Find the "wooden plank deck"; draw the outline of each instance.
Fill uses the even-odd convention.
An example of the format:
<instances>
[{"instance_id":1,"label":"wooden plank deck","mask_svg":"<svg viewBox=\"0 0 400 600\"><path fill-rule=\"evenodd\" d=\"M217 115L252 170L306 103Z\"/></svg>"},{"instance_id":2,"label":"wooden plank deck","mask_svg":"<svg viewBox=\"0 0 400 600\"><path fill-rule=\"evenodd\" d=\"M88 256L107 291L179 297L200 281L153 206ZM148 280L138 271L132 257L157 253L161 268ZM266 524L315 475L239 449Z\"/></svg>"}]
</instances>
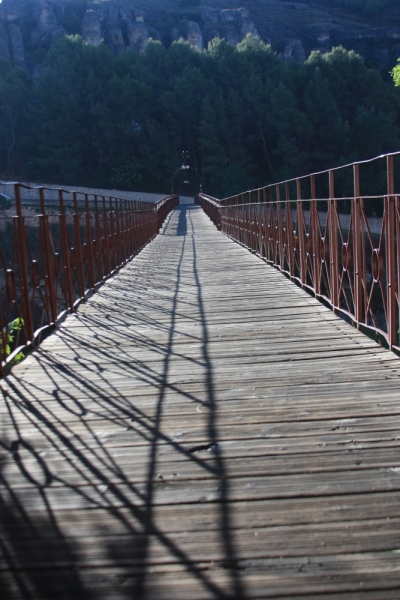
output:
<instances>
[{"instance_id":1,"label":"wooden plank deck","mask_svg":"<svg viewBox=\"0 0 400 600\"><path fill-rule=\"evenodd\" d=\"M381 600L400 599L400 359L380 348L274 270L218 232L197 206L178 206L161 235L102 288L1 383L0 597L4 599L186 600L272 598Z\"/></svg>"}]
</instances>

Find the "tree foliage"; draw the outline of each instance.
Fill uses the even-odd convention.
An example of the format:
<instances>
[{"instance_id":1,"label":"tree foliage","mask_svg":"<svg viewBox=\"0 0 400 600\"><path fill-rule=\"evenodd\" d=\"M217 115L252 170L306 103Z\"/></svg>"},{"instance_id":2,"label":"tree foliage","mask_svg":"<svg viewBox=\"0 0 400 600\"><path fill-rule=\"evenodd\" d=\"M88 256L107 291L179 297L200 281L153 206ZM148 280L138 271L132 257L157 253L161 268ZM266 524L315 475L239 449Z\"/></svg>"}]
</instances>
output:
<instances>
[{"instance_id":1,"label":"tree foliage","mask_svg":"<svg viewBox=\"0 0 400 600\"><path fill-rule=\"evenodd\" d=\"M391 73L392 76L396 87L400 87L400 60L399 58L398 61L399 65L395 66Z\"/></svg>"},{"instance_id":2,"label":"tree foliage","mask_svg":"<svg viewBox=\"0 0 400 600\"><path fill-rule=\"evenodd\" d=\"M395 0L335 0L335 4L342 6L351 10L355 12L362 12L369 16L373 16L379 13L383 9L391 4L393 4Z\"/></svg>"},{"instance_id":3,"label":"tree foliage","mask_svg":"<svg viewBox=\"0 0 400 600\"><path fill-rule=\"evenodd\" d=\"M49 51L39 76L33 83L23 72L0 60L0 158L2 171L17 170L33 179L52 182L166 192L170 189L172 175L180 164L182 150L188 150L191 169L185 172L186 192L195 192L202 178L203 190L214 195L222 196L289 176L294 176L399 149L399 94L383 81L378 72L367 68L357 54L338 47L326 54L314 52L303 66L293 62L283 63L270 46L249 35L236 47L215 38L203 54L182 40L167 49L158 42L150 41L142 55L130 49L116 57L103 45L91 47L77 37L62 37ZM399 82L399 66L392 74Z\"/></svg>"}]
</instances>

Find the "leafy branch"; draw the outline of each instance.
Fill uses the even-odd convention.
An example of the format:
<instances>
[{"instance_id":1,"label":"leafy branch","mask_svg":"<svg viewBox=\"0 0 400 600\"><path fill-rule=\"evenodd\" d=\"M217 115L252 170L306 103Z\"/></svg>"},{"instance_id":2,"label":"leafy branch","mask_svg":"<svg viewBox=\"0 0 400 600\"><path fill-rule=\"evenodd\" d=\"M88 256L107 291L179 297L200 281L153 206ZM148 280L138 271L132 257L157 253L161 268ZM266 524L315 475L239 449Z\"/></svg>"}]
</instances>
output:
<instances>
[{"instance_id":1,"label":"leafy branch","mask_svg":"<svg viewBox=\"0 0 400 600\"><path fill-rule=\"evenodd\" d=\"M6 336L6 342L5 349L0 348L0 352L1 358L5 353L5 357L9 357L12 351L12 347L15 341L15 335L21 330L24 325L24 318L17 318L10 322L3 330L3 340ZM21 351L11 360L12 364L16 364L20 362L25 356Z\"/></svg>"}]
</instances>

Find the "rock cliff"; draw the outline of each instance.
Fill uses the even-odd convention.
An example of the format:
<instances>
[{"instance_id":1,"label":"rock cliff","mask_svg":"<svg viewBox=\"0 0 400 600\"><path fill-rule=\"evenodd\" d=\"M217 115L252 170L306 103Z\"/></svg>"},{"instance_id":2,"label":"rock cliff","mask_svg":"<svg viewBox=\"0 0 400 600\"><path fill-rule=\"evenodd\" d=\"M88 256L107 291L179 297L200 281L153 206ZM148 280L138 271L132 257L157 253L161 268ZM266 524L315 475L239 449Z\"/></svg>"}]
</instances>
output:
<instances>
[{"instance_id":1,"label":"rock cliff","mask_svg":"<svg viewBox=\"0 0 400 600\"><path fill-rule=\"evenodd\" d=\"M396 6L377 19L365 19L338 8L327 0L320 0L320 5L307 0L293 2L282 0L203 0L196 10L191 10L179 8L178 0L146 0L146 15L134 0L3 0L0 4L0 56L13 62L28 71L27 62L33 74L38 71L34 51L39 48L46 49L60 36L67 34L79 34L88 43L95 46L105 42L118 56L127 46L143 53L149 38L157 39L168 45L182 37L201 52L213 38L224 38L235 46L249 33L260 37L274 47L284 60L295 60L302 63L312 50L326 51L337 45L341 44L362 54L368 63L382 69L390 69L400 55L400 12Z\"/></svg>"}]
</instances>

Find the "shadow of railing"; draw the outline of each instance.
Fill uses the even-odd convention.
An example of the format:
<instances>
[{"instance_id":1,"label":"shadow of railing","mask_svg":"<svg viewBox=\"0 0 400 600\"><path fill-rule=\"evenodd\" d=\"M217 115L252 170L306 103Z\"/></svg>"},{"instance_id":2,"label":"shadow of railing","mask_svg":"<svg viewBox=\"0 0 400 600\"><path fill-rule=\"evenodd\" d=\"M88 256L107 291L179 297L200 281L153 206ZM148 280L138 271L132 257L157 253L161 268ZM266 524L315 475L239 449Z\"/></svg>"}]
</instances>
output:
<instances>
[{"instance_id":1,"label":"shadow of railing","mask_svg":"<svg viewBox=\"0 0 400 600\"><path fill-rule=\"evenodd\" d=\"M245 596L235 550L228 479L223 454L218 444L217 407L209 348L208 329L191 214L198 207L182 206L169 225L177 239L173 261L158 250L149 272L139 262L132 273L122 272L89 302L91 310L70 318L59 334L59 342L48 352L44 347L30 357L37 364L25 373L23 364L0 384L4 400L0 508L2 531L0 550L4 565L0 571L0 590L4 598L96 598L106 586L130 599L147 600L153 582L148 570L153 563L152 542L164 550L166 562L180 565L211 598L239 600ZM218 496L213 500L218 507L218 565L224 569L226 583L222 585L204 565L211 561L206 555L201 562L191 556L171 531L165 530L155 511L158 494L166 482L158 476L160 448L166 449L193 468L193 478L211 478L218 482ZM181 442L163 426L166 401L170 396L206 409L206 421L200 444L213 450L206 458L197 454L195 444ZM173 360L181 361L202 373L202 392L174 381L170 374ZM181 344L175 344L176 338L189 340L199 348L197 356L187 355ZM181 317L196 325L196 333L180 324ZM107 441L114 435L121 435L121 442L112 448ZM136 291L134 307L130 306L129 295L133 287ZM141 359L141 352L151 353L155 360ZM132 388L144 391L140 397L131 393ZM201 499L191 498L195 511ZM130 323L123 323L123 315L130 314ZM187 501L177 496L174 502L178 505ZM165 292L172 289L169 301ZM184 284L186 293L180 297Z\"/></svg>"}]
</instances>

